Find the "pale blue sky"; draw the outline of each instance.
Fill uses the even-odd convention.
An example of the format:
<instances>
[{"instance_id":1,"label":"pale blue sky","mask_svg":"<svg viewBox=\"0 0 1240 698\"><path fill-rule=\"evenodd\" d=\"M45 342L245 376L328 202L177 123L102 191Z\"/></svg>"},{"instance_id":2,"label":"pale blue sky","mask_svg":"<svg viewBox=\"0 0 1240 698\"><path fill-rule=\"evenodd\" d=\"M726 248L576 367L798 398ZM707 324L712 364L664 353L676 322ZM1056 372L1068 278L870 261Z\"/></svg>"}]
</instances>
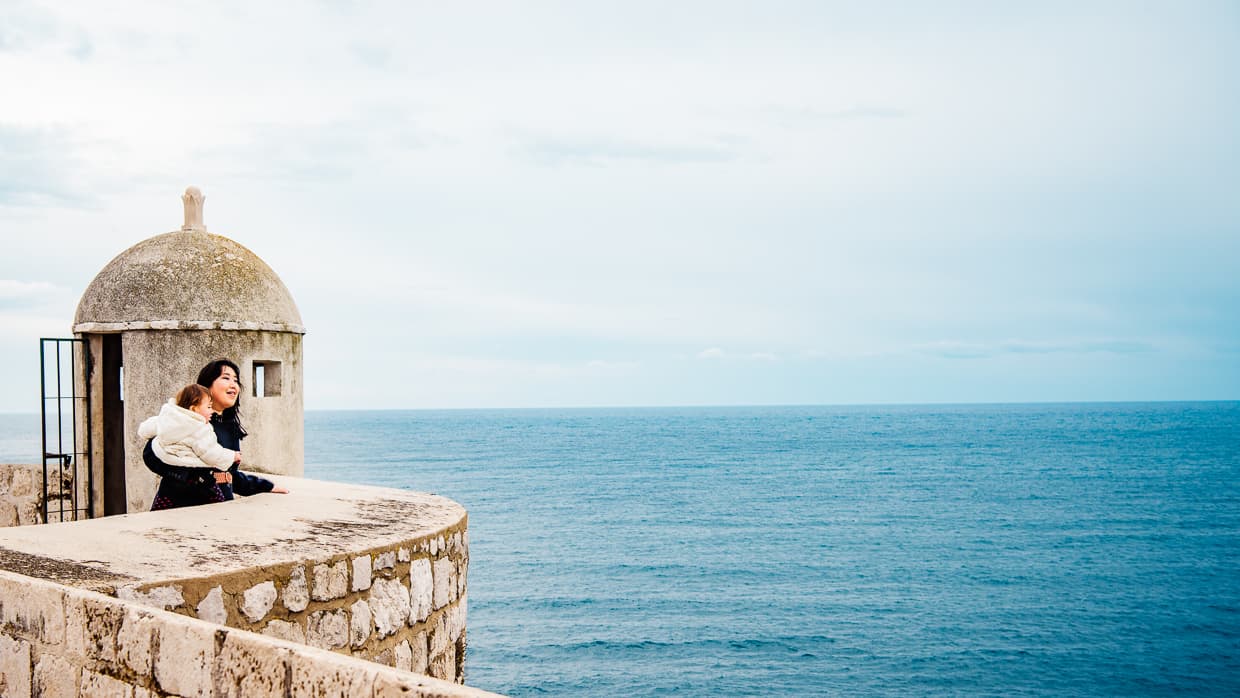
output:
<instances>
[{"instance_id":1,"label":"pale blue sky","mask_svg":"<svg viewBox=\"0 0 1240 698\"><path fill-rule=\"evenodd\" d=\"M192 183L206 192L206 226L255 250L283 277L304 315L306 408L339 408L1240 399L1240 5L1231 2L669 3L480 3L467 9L436 3L150 3L16 2L0 4L0 95L0 412L37 410L37 337L67 336L78 297L97 271L125 247L181 225L180 191Z\"/></svg>"}]
</instances>

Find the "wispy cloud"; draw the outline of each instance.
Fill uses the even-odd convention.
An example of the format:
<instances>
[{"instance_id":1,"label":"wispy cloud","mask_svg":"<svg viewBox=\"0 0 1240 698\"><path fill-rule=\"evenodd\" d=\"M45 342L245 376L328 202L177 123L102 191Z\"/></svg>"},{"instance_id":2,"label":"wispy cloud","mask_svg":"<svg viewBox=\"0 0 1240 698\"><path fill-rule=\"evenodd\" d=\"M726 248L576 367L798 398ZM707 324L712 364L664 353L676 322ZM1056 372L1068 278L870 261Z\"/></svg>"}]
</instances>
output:
<instances>
[{"instance_id":1,"label":"wispy cloud","mask_svg":"<svg viewBox=\"0 0 1240 698\"><path fill-rule=\"evenodd\" d=\"M237 145L204 149L199 155L220 171L233 175L285 181L337 181L350 179L359 173L370 172L410 151L422 149L440 140L440 136L415 124L407 113L397 109L375 108L364 116L314 125L256 124L249 128Z\"/></svg>"},{"instance_id":2,"label":"wispy cloud","mask_svg":"<svg viewBox=\"0 0 1240 698\"><path fill-rule=\"evenodd\" d=\"M0 279L0 343L19 342L33 337L62 335L68 332L77 298L69 288L44 281L24 281L9 279Z\"/></svg>"},{"instance_id":3,"label":"wispy cloud","mask_svg":"<svg viewBox=\"0 0 1240 698\"><path fill-rule=\"evenodd\" d=\"M824 122L857 121L876 121L905 119L912 116L912 112L906 109L892 106L874 105L854 105L848 107L831 109L803 106L798 107L780 106L771 106L762 111L763 115L786 126L806 126Z\"/></svg>"},{"instance_id":4,"label":"wispy cloud","mask_svg":"<svg viewBox=\"0 0 1240 698\"><path fill-rule=\"evenodd\" d=\"M0 152L3 156L3 166L0 170L0 205L34 205L53 204L72 207L87 205L92 199L81 182L89 173L77 160L76 153L80 146L66 130L51 128L34 128L0 125Z\"/></svg>"},{"instance_id":5,"label":"wispy cloud","mask_svg":"<svg viewBox=\"0 0 1240 698\"><path fill-rule=\"evenodd\" d=\"M695 358L701 360L719 360L723 359L747 361L756 361L771 362L779 360L779 356L772 352L730 353L719 347L712 347L704 350L695 355Z\"/></svg>"},{"instance_id":6,"label":"wispy cloud","mask_svg":"<svg viewBox=\"0 0 1240 698\"><path fill-rule=\"evenodd\" d=\"M378 70L385 70L391 68L393 61L393 53L389 48L381 44L370 42L359 42L350 45L349 50L359 62L370 68Z\"/></svg>"},{"instance_id":7,"label":"wispy cloud","mask_svg":"<svg viewBox=\"0 0 1240 698\"><path fill-rule=\"evenodd\" d=\"M52 300L59 300L69 293L68 289L46 282L29 282L7 279L0 279L0 308L11 309L38 306Z\"/></svg>"},{"instance_id":8,"label":"wispy cloud","mask_svg":"<svg viewBox=\"0 0 1240 698\"><path fill-rule=\"evenodd\" d=\"M1097 353L1136 354L1152 352L1156 348L1146 342L1118 339L1100 339L1102 340L1045 341L1011 340L995 343L977 343L947 340L915 345L912 349L917 353L952 359L967 359L986 358L1011 354L1082 354Z\"/></svg>"},{"instance_id":9,"label":"wispy cloud","mask_svg":"<svg viewBox=\"0 0 1240 698\"><path fill-rule=\"evenodd\" d=\"M570 164L600 166L625 162L642 162L656 164L712 164L730 162L743 157L736 137L722 137L704 143L665 143L643 142L613 138L583 138L577 139L542 137L529 139L517 149L520 154L541 164L556 165Z\"/></svg>"},{"instance_id":10,"label":"wispy cloud","mask_svg":"<svg viewBox=\"0 0 1240 698\"><path fill-rule=\"evenodd\" d=\"M13 2L0 5L0 52L16 53L44 49L58 50L79 60L86 60L94 53L94 47L86 32L78 26L62 21L46 10L24 3Z\"/></svg>"}]
</instances>

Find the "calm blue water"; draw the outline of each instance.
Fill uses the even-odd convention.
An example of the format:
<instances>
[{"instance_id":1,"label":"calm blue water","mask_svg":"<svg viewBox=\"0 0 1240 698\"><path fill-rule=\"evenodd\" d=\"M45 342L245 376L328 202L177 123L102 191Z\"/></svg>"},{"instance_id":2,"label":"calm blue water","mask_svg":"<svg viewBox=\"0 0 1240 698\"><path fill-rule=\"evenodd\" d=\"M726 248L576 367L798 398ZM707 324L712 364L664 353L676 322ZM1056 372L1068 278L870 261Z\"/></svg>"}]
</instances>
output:
<instances>
[{"instance_id":1,"label":"calm blue water","mask_svg":"<svg viewBox=\"0 0 1240 698\"><path fill-rule=\"evenodd\" d=\"M468 683L516 696L785 695L1083 695L1240 694L1240 403L369 412L307 413L306 476L439 492L466 505L471 517Z\"/></svg>"}]
</instances>

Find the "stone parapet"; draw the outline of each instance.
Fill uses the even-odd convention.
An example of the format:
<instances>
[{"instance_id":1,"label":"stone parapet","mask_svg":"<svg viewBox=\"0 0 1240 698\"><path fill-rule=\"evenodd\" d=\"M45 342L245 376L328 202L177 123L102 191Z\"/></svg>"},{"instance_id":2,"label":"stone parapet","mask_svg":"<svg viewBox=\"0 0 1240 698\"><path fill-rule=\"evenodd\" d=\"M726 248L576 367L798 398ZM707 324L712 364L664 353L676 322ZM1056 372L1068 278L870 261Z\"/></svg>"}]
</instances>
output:
<instances>
[{"instance_id":1,"label":"stone parapet","mask_svg":"<svg viewBox=\"0 0 1240 698\"><path fill-rule=\"evenodd\" d=\"M23 526L42 523L42 506L43 502L42 475L38 465L12 464L0 464L0 527Z\"/></svg>"},{"instance_id":2,"label":"stone parapet","mask_svg":"<svg viewBox=\"0 0 1240 698\"><path fill-rule=\"evenodd\" d=\"M290 495L265 494L220 504L51 525L0 530L0 568L104 594L135 604L459 683L464 680L469 542L465 509L449 500L429 494L274 476L273 480L293 491Z\"/></svg>"},{"instance_id":3,"label":"stone parapet","mask_svg":"<svg viewBox=\"0 0 1240 698\"><path fill-rule=\"evenodd\" d=\"M102 696L124 698L176 696L343 696L433 698L481 698L495 694L279 639L222 626L48 581L0 571L0 694L8 698L39 696Z\"/></svg>"}]
</instances>

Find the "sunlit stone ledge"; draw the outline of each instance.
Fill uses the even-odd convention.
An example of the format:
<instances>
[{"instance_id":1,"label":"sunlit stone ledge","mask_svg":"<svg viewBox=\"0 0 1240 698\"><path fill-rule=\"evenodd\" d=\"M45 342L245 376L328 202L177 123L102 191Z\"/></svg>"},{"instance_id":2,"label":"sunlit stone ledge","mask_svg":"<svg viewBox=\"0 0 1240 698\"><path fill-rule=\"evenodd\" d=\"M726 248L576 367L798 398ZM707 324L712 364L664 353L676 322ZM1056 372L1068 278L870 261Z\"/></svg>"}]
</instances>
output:
<instances>
[{"instance_id":1,"label":"sunlit stone ledge","mask_svg":"<svg viewBox=\"0 0 1240 698\"><path fill-rule=\"evenodd\" d=\"M88 322L78 323L73 326L73 332L78 334L87 333L114 333L143 330L223 330L285 332L297 334L306 334L305 327L297 324L273 322L198 320L143 320L139 321L105 322Z\"/></svg>"},{"instance_id":2,"label":"sunlit stone ledge","mask_svg":"<svg viewBox=\"0 0 1240 698\"><path fill-rule=\"evenodd\" d=\"M51 596L69 594L61 585L115 597L111 613L128 614L135 605L160 610L150 623L165 624L168 612L259 634L245 642L261 642L261 636L321 649L452 682L463 682L468 554L467 515L463 507L443 497L422 493L269 475L293 494L265 494L220 504L83 521L0 529L0 569L7 570L6 584L20 584L23 575L52 583L29 586L33 590L62 589ZM38 656L61 657L39 634L64 623L92 624L65 611L64 619L33 621L29 613L17 611L7 592L0 596L0 623L9 649L30 654L33 668ZM283 658L286 646L277 641L268 649ZM117 635L109 635L118 648L127 644ZM128 672L100 674L113 679ZM167 693L195 694L163 687Z\"/></svg>"}]
</instances>

